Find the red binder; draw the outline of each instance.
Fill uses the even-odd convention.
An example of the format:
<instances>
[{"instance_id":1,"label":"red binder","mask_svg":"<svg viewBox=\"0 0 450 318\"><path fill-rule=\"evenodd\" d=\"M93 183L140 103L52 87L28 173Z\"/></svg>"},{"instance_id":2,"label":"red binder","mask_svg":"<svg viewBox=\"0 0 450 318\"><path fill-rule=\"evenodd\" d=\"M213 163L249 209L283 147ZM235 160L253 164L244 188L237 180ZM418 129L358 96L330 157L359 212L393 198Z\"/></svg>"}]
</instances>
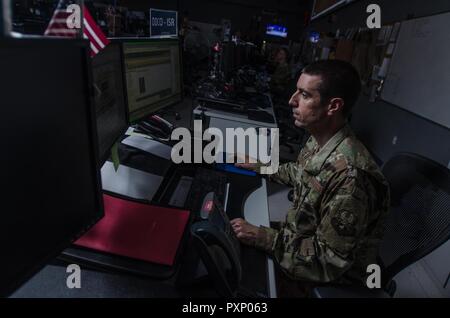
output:
<instances>
[{"instance_id":1,"label":"red binder","mask_svg":"<svg viewBox=\"0 0 450 318\"><path fill-rule=\"evenodd\" d=\"M105 216L92 228L75 243L77 245L101 251L155 263L166 265L173 265L176 253L180 244L184 231L189 219L190 211L148 205L129 201L103 194Z\"/></svg>"}]
</instances>

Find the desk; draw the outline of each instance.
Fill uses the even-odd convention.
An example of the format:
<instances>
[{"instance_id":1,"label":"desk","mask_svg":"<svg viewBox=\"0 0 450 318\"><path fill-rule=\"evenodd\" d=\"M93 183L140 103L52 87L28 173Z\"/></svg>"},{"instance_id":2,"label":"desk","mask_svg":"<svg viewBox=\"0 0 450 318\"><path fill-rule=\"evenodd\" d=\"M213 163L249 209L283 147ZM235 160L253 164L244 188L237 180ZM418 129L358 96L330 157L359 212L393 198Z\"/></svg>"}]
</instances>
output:
<instances>
[{"instance_id":1,"label":"desk","mask_svg":"<svg viewBox=\"0 0 450 318\"><path fill-rule=\"evenodd\" d=\"M232 122L232 126L225 126L228 128L235 128L240 127L244 128L249 127L254 127L277 128L277 123L274 109L272 101L269 95L265 94L270 106L264 108L260 107L253 109L263 112L267 114L267 119L270 118L271 122L267 122L262 120L253 119L249 119L248 114L231 110L212 108L206 104L202 106L197 106L193 111L193 118L207 121L205 129L209 127L215 127L220 129L223 122L229 123Z\"/></svg>"},{"instance_id":2,"label":"desk","mask_svg":"<svg viewBox=\"0 0 450 318\"><path fill-rule=\"evenodd\" d=\"M247 115L239 113L225 111L198 107L193 110L193 119L201 119L206 117L209 121L207 127L202 127L205 129L209 127L214 127L221 128L216 126L216 122L226 121L229 122L234 122L234 125L228 128L240 127L244 128L242 125L250 127L256 127L277 128L276 118L273 107L268 108L264 110L268 114L273 117L274 122L272 123L261 121L248 119ZM216 121L211 121L212 120L218 120Z\"/></svg>"},{"instance_id":3,"label":"desk","mask_svg":"<svg viewBox=\"0 0 450 318\"><path fill-rule=\"evenodd\" d=\"M46 267L12 295L12 297L163 297L210 296L215 292L210 289L176 289L174 283L174 278L161 280L125 273L106 272L91 268L82 266L81 280L82 284L82 289L68 289L66 285L67 274L65 264L60 262L55 262L46 266ZM269 226L269 220L266 182L263 178L234 175L230 175L230 183L227 208L227 212L230 218L243 217L253 224ZM267 291L266 295L270 297L276 297L274 262L261 252L254 249L243 247L241 253L241 261L243 276L242 283L246 289L252 289L254 285L257 290L263 290ZM137 156L140 160L129 160L135 164L134 169L140 166L149 173L149 168L142 167L144 162L155 162L156 158L137 152ZM133 184L133 179L129 179L123 174L117 174L116 179L111 179L107 182L125 183L130 187L141 187L146 186L141 183L139 185ZM255 187L244 180L249 177L260 182L256 188L247 195L243 189L247 185ZM168 171L160 166L159 171ZM109 188L109 184L103 184L104 188ZM121 145L122 150L129 146ZM263 265L257 260L262 260ZM149 165L150 168L155 165Z\"/></svg>"},{"instance_id":4,"label":"desk","mask_svg":"<svg viewBox=\"0 0 450 318\"><path fill-rule=\"evenodd\" d=\"M278 127L273 107L273 105L270 107L260 110L267 113L269 116L273 118L273 123L248 119L247 115L240 113L222 110L213 109L209 109L206 107L196 107L193 111L193 120L202 120L202 129L205 130L209 128L218 128L222 133L223 145L226 145L226 128L241 128L245 130L250 128L254 128L257 130L260 128L265 128L269 129ZM249 155L251 157L255 157L255 154L250 153L248 142L245 145L245 155ZM267 150L266 154L271 154L271 141L269 136L269 140L267 143ZM219 152L218 157L223 156Z\"/></svg>"}]
</instances>

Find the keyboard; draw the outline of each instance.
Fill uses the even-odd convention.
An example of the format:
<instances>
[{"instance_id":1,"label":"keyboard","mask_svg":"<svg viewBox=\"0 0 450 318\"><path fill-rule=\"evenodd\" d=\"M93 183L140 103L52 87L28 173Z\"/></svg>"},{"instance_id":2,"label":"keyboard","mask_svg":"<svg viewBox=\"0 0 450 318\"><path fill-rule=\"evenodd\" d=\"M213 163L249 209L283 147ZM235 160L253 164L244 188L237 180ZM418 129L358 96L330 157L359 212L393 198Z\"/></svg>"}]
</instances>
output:
<instances>
[{"instance_id":1,"label":"keyboard","mask_svg":"<svg viewBox=\"0 0 450 318\"><path fill-rule=\"evenodd\" d=\"M202 107L212 109L225 111L239 113L246 114L248 108L244 105L230 102L225 100L214 99L198 99L199 105Z\"/></svg>"},{"instance_id":2,"label":"keyboard","mask_svg":"<svg viewBox=\"0 0 450 318\"><path fill-rule=\"evenodd\" d=\"M212 109L219 110L241 114L246 115L248 119L268 123L275 123L274 117L269 113L263 110L258 110L256 106L235 104L226 101L199 99L199 105L203 108L208 108Z\"/></svg>"},{"instance_id":3,"label":"keyboard","mask_svg":"<svg viewBox=\"0 0 450 318\"><path fill-rule=\"evenodd\" d=\"M246 93L242 92L237 95L237 100L239 103L243 103L245 105L251 105L257 108L263 109L271 107L271 102L269 97L263 94L255 93Z\"/></svg>"},{"instance_id":4,"label":"keyboard","mask_svg":"<svg viewBox=\"0 0 450 318\"><path fill-rule=\"evenodd\" d=\"M275 123L274 117L271 114L264 111L258 110L249 110L248 113L248 119L261 122L270 123Z\"/></svg>"}]
</instances>

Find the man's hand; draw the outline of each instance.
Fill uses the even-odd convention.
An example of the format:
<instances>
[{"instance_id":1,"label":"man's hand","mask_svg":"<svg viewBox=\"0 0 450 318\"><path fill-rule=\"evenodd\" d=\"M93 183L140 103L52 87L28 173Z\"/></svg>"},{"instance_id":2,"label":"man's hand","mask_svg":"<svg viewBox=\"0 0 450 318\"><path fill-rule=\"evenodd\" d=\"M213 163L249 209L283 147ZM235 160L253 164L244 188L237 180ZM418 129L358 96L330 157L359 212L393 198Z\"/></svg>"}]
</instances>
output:
<instances>
[{"instance_id":1,"label":"man's hand","mask_svg":"<svg viewBox=\"0 0 450 318\"><path fill-rule=\"evenodd\" d=\"M236 155L234 159L235 159L235 166L239 168L256 171L256 170L258 167L258 165L257 160L252 158L253 159L252 162L256 162L254 163L249 163L251 162L250 157L247 155ZM240 163L237 161L240 161L244 163Z\"/></svg>"},{"instance_id":2,"label":"man's hand","mask_svg":"<svg viewBox=\"0 0 450 318\"><path fill-rule=\"evenodd\" d=\"M240 218L236 219L234 219L230 221L230 223L237 237L242 243L247 245L254 246L258 237L258 235L259 227L255 226Z\"/></svg>"}]
</instances>

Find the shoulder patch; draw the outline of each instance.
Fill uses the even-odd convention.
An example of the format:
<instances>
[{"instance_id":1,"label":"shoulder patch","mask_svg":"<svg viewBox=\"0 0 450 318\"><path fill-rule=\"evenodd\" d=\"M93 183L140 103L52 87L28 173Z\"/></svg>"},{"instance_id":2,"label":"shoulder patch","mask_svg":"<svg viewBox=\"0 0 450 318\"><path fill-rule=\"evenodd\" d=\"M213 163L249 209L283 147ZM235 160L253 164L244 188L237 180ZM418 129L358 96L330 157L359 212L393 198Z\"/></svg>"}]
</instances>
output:
<instances>
[{"instance_id":1,"label":"shoulder patch","mask_svg":"<svg viewBox=\"0 0 450 318\"><path fill-rule=\"evenodd\" d=\"M341 236L352 236L356 235L356 231L357 217L353 212L346 210L341 210L336 213L336 215L331 219L331 223L336 232Z\"/></svg>"}]
</instances>

